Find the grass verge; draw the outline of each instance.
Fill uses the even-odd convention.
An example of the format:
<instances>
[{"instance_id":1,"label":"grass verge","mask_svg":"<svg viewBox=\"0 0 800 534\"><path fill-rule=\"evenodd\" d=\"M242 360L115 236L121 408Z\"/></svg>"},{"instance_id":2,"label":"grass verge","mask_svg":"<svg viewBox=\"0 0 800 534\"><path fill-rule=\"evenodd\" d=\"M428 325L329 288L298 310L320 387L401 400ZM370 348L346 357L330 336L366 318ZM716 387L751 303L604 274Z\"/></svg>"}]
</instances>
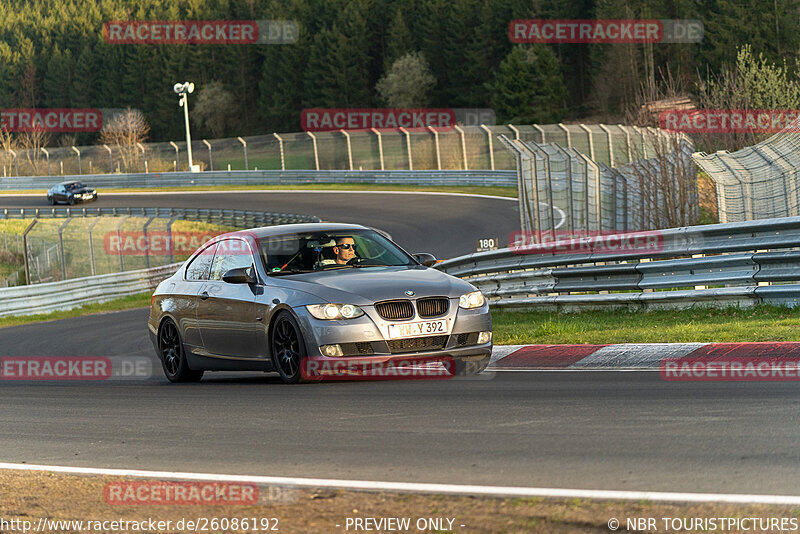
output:
<instances>
[{"instance_id":1,"label":"grass verge","mask_svg":"<svg viewBox=\"0 0 800 534\"><path fill-rule=\"evenodd\" d=\"M593 344L626 343L800 341L800 310L768 306L758 306L751 308L727 308L723 309L697 308L686 310L667 310L638 313L619 311L597 311L568 314L545 312L519 312L493 311L494 344ZM124 310L149 306L151 292L125 297L100 304L91 304L76 309L37 315L0 318L0 327L70 318L90 314Z\"/></svg>"},{"instance_id":2,"label":"grass verge","mask_svg":"<svg viewBox=\"0 0 800 534\"><path fill-rule=\"evenodd\" d=\"M320 184L272 185L236 185L214 186L201 186L153 188L105 188L98 190L98 194L109 193L148 192L179 192L202 191L238 191L261 190L319 190L342 191L393 191L458 193L488 195L517 198L517 187L483 186L435 186L413 185L390 185L355 183L339 184ZM42 194L43 205L47 203L44 193L39 190L1 190L0 194ZM75 207L92 207L92 202L84 205L80 204Z\"/></svg>"},{"instance_id":3,"label":"grass verge","mask_svg":"<svg viewBox=\"0 0 800 534\"><path fill-rule=\"evenodd\" d=\"M664 310L645 312L607 311L590 311L577 313L527 312L493 311L494 343L499 344L590 344L623 343L698 342L735 342L800 341L800 310L768 306L757 306L752 308L726 308L722 309L700 308L681 310Z\"/></svg>"},{"instance_id":4,"label":"grass verge","mask_svg":"<svg viewBox=\"0 0 800 534\"><path fill-rule=\"evenodd\" d=\"M5 520L29 521L31 531L43 517L53 521L84 521L83 528L62 526L51 531L89 532L102 530L88 526L86 521L146 521L173 521L156 532L195 532L185 527L187 521L205 521L207 526L216 518L214 532L250 532L272 528L282 532L324 533L363 530L347 524L348 518L408 518L410 528L406 532L511 533L547 532L553 533L628 532L628 519L652 518L654 528L637 527L631 530L645 532L683 532L717 530L693 523L684 530L680 522L713 518L759 518L754 522L742 522L739 528L725 528L727 533L765 531L753 526L769 524L770 518L785 518L786 522L797 524L800 510L789 506L666 503L605 501L582 499L506 498L348 491L332 489L301 489L260 486L256 505L144 505L108 504L104 497L104 489L108 486L110 496L117 484L127 479L116 477L67 475L43 472L3 471L0 475L0 491L5 496L0 503L0 516ZM233 518L250 520L248 529L227 528ZM117 531L153 531L147 526L134 528L112 527ZM417 523L432 518L444 518L443 526L437 528L435 523ZM272 518L264 522L265 528L252 528L253 521L260 525L262 518ZM176 528L182 518L184 528Z\"/></svg>"}]
</instances>

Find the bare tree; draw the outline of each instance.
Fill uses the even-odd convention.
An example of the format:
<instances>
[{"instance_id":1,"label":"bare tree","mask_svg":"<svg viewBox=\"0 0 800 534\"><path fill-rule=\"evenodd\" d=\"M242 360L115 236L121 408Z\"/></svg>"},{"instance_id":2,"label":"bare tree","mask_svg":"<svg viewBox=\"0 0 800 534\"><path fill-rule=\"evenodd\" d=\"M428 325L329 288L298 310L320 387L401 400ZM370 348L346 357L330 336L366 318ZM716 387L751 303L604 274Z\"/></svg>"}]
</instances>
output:
<instances>
[{"instance_id":1,"label":"bare tree","mask_svg":"<svg viewBox=\"0 0 800 534\"><path fill-rule=\"evenodd\" d=\"M17 153L18 163L22 162L23 168L19 173L33 175L42 175L46 168L40 167L43 163L44 155L41 149L49 144L52 135L43 128L37 127L30 131L22 132L12 132L6 129L0 129L0 147L5 153L6 157L3 161L8 161L11 166L13 163L13 157L10 152L12 150ZM27 169L25 166L27 162Z\"/></svg>"},{"instance_id":2,"label":"bare tree","mask_svg":"<svg viewBox=\"0 0 800 534\"><path fill-rule=\"evenodd\" d=\"M634 220L641 219L642 228L666 228L698 224L699 218L699 207L697 187L697 171L691 156L694 150L692 140L683 133L659 129L659 113L669 109L694 109L694 103L688 95L682 82L672 76L668 69L660 72L660 81L649 80L641 84L635 100L626 111L626 123L637 126L639 144L632 144L631 151L632 163L620 168L629 188L637 192L641 199L641 216L637 215Z\"/></svg>"},{"instance_id":3,"label":"bare tree","mask_svg":"<svg viewBox=\"0 0 800 534\"><path fill-rule=\"evenodd\" d=\"M115 116L104 125L100 137L101 143L117 147L118 157L128 173L133 171L137 157L137 144L146 141L150 128L143 114L138 110L127 108L124 112Z\"/></svg>"}]
</instances>

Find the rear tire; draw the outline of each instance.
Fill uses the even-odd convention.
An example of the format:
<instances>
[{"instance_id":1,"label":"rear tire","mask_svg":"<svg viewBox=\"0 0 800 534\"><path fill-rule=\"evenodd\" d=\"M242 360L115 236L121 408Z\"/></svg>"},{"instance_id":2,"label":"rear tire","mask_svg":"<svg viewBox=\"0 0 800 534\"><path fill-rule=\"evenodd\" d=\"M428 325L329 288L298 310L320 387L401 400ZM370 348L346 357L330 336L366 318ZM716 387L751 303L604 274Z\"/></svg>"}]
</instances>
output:
<instances>
[{"instance_id":1,"label":"rear tire","mask_svg":"<svg viewBox=\"0 0 800 534\"><path fill-rule=\"evenodd\" d=\"M294 317L288 311L281 311L276 318L270 336L270 346L273 364L283 381L288 384L295 384L303 381L301 367L307 355L305 345L301 331Z\"/></svg>"},{"instance_id":2,"label":"rear tire","mask_svg":"<svg viewBox=\"0 0 800 534\"><path fill-rule=\"evenodd\" d=\"M55 198L53 197L48 197L48 199L49 203L53 206L55 206L56 202Z\"/></svg>"},{"instance_id":3,"label":"rear tire","mask_svg":"<svg viewBox=\"0 0 800 534\"><path fill-rule=\"evenodd\" d=\"M205 372L202 370L197 371L189 368L181 338L176 325L171 319L167 319L162 324L159 330L158 338L159 344L159 357L161 361L164 372L168 380L172 382L196 382L200 380Z\"/></svg>"},{"instance_id":4,"label":"rear tire","mask_svg":"<svg viewBox=\"0 0 800 534\"><path fill-rule=\"evenodd\" d=\"M69 196L68 204L71 206L75 205L76 201L74 197L75 196L71 196L70 198Z\"/></svg>"}]
</instances>

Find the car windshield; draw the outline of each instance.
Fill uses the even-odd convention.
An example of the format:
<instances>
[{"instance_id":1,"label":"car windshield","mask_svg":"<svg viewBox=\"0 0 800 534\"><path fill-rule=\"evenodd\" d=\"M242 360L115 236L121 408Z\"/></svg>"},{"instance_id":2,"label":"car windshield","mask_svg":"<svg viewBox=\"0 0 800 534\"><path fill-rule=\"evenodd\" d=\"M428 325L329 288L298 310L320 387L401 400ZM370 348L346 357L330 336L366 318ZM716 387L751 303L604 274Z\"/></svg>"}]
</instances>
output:
<instances>
[{"instance_id":1,"label":"car windshield","mask_svg":"<svg viewBox=\"0 0 800 534\"><path fill-rule=\"evenodd\" d=\"M370 230L346 230L341 231L302 233L267 237L259 240L260 255L267 271L270 275L303 273L330 270L387 266L407 266L416 264L407 254L377 232Z\"/></svg>"},{"instance_id":2,"label":"car windshield","mask_svg":"<svg viewBox=\"0 0 800 534\"><path fill-rule=\"evenodd\" d=\"M71 183L66 185L67 190L80 189L85 187L85 185L79 182L74 182L76 183Z\"/></svg>"}]
</instances>

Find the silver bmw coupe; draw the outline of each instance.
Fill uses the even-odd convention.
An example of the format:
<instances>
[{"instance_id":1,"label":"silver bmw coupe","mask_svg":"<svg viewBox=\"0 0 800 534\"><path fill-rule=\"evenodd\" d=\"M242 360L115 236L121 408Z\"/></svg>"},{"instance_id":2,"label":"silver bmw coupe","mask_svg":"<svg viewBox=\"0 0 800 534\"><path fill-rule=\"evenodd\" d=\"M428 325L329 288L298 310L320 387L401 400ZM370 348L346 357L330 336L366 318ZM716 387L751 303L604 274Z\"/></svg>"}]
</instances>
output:
<instances>
[{"instance_id":1,"label":"silver bmw coupe","mask_svg":"<svg viewBox=\"0 0 800 534\"><path fill-rule=\"evenodd\" d=\"M200 247L172 276L159 284L152 297L148 325L150 336L169 381L200 381L205 371L277 371L286 384L304 381L303 363L310 358L317 362L396 361L403 358L447 357L453 364L451 373L461 375L481 372L489 363L492 347L491 317L485 297L467 282L431 268L437 261L431 254L409 254L389 239L383 232L359 225L314 223L265 227L220 235Z\"/></svg>"}]
</instances>

